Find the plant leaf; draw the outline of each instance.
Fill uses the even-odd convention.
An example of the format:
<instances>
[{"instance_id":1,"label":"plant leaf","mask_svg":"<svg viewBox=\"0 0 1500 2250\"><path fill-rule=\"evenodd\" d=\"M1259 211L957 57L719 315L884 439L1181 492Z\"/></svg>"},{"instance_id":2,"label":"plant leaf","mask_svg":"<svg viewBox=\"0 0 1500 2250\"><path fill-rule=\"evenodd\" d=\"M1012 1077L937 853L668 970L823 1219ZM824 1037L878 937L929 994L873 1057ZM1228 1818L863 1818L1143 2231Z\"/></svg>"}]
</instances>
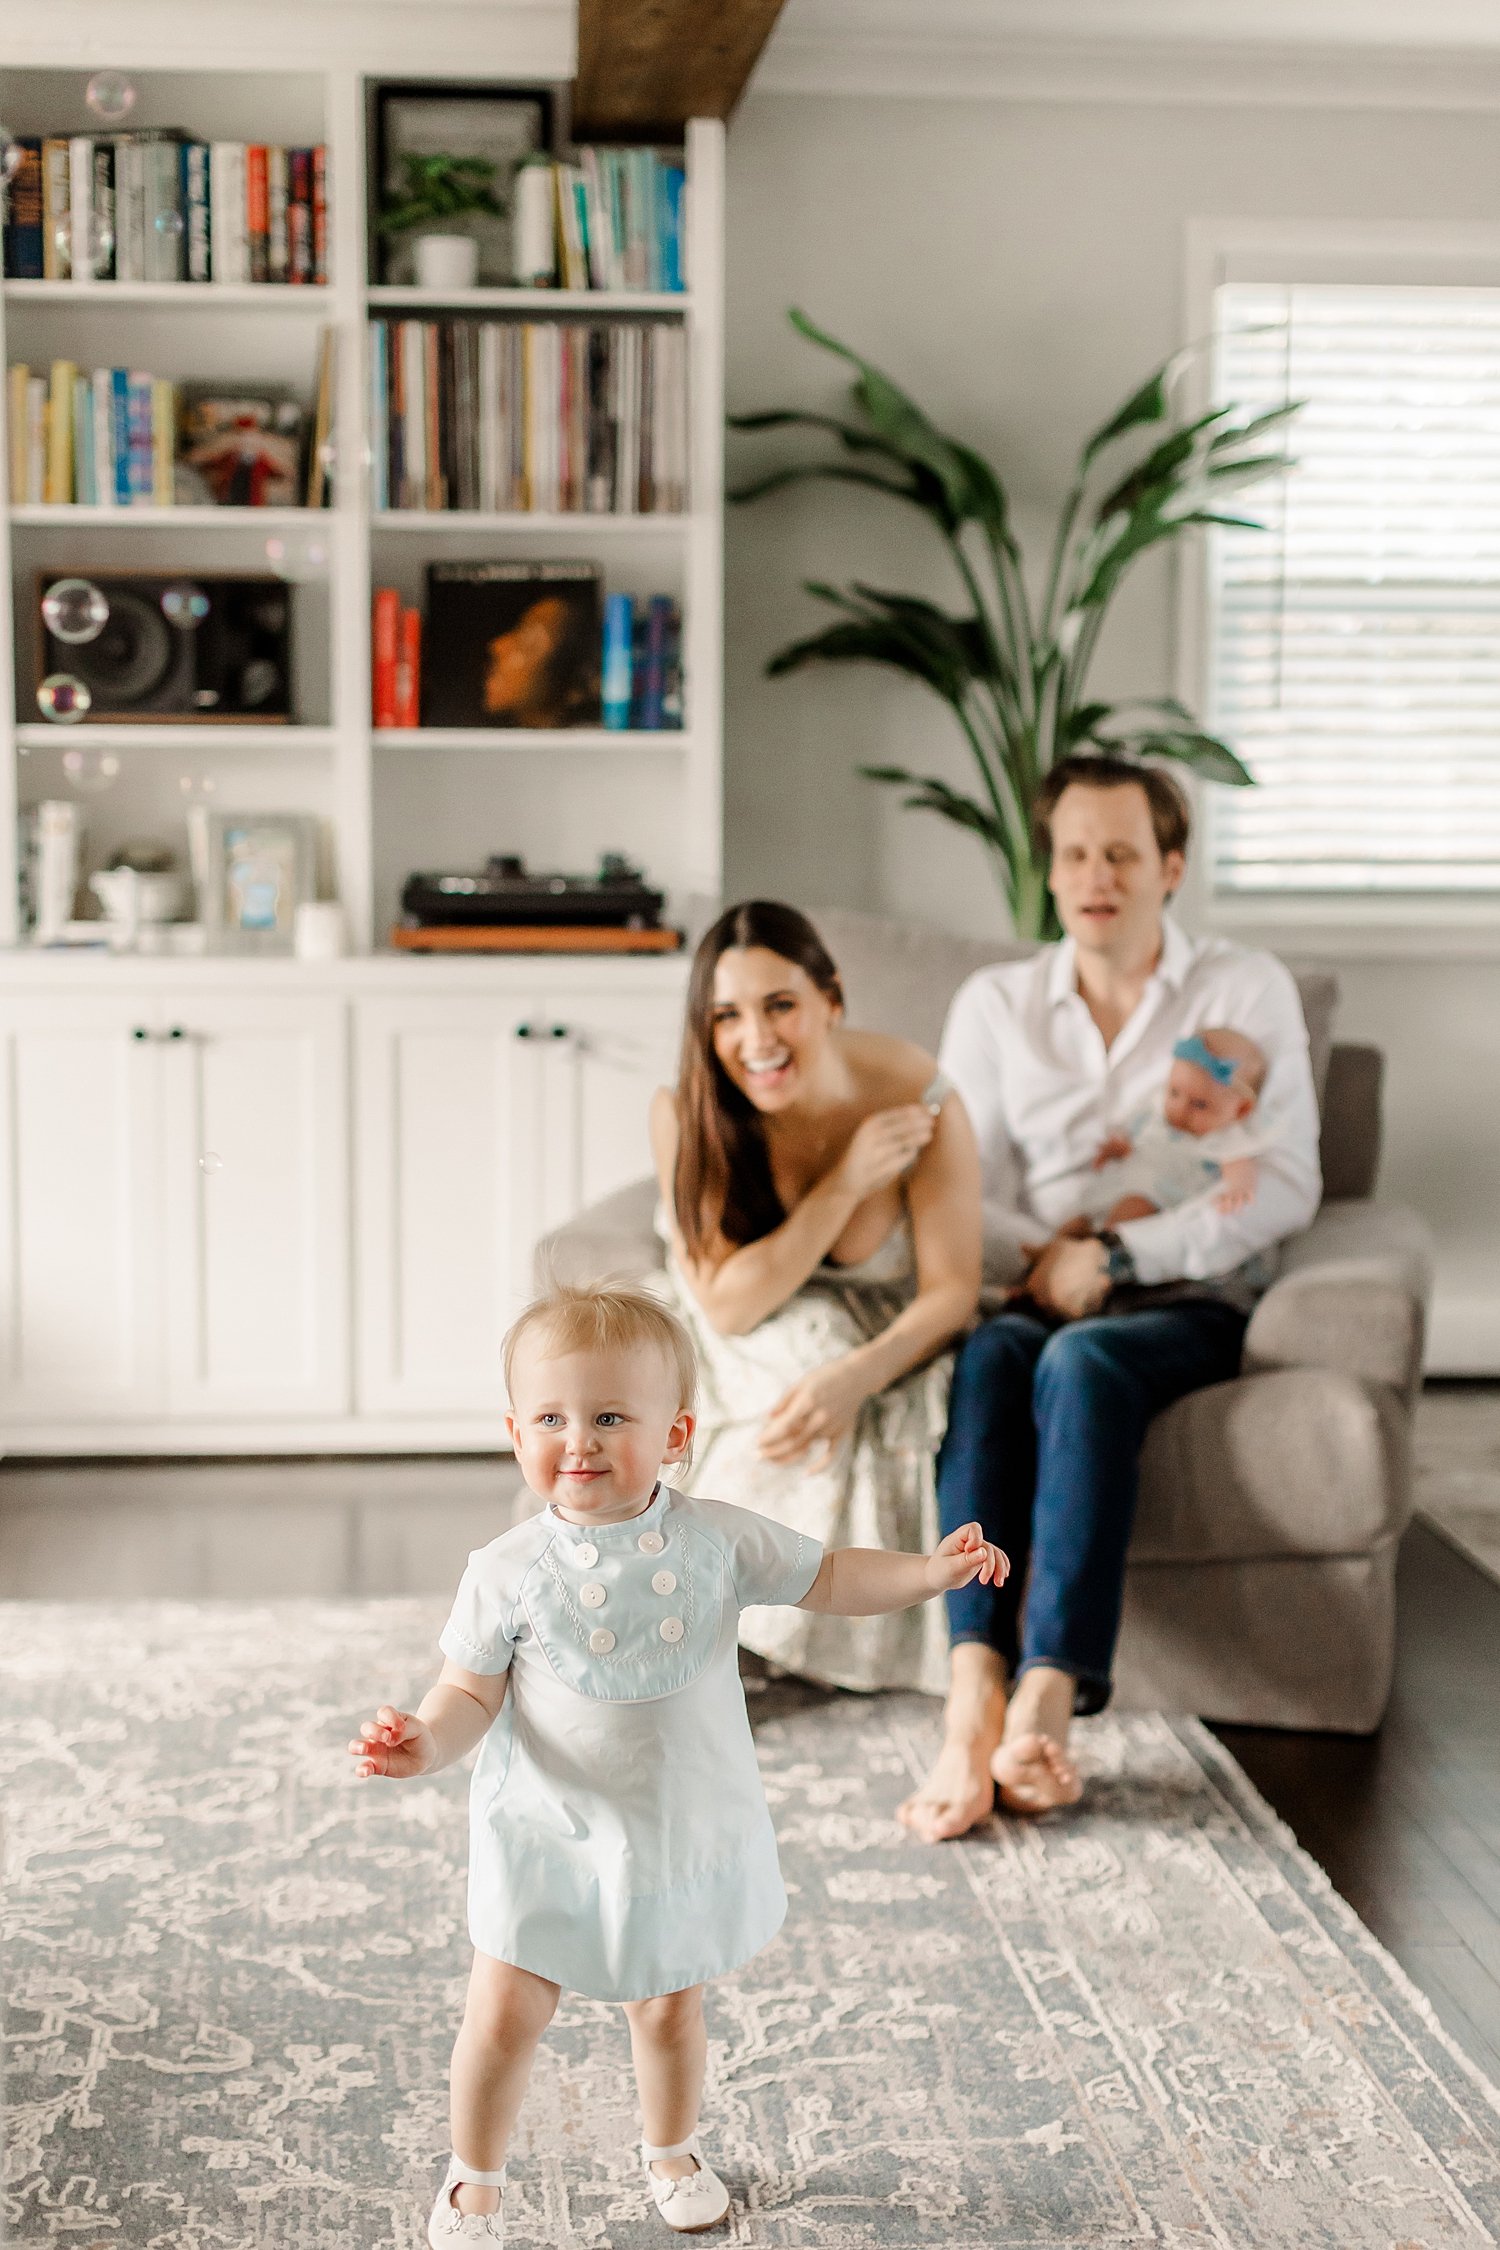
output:
<instances>
[{"instance_id":1,"label":"plant leaf","mask_svg":"<svg viewBox=\"0 0 1500 2250\"><path fill-rule=\"evenodd\" d=\"M982 838L1013 864L1011 840L993 810L934 776L919 775L899 767L862 765L857 769L863 777L912 789L913 793L902 801L907 808L933 811Z\"/></svg>"},{"instance_id":2,"label":"plant leaf","mask_svg":"<svg viewBox=\"0 0 1500 2250\"><path fill-rule=\"evenodd\" d=\"M926 506L911 484L900 484L873 472L834 462L817 464L803 464L777 470L727 491L726 498L736 504L750 502L770 492L798 483L820 478L860 485L920 506Z\"/></svg>"},{"instance_id":3,"label":"plant leaf","mask_svg":"<svg viewBox=\"0 0 1500 2250\"><path fill-rule=\"evenodd\" d=\"M860 371L852 393L880 436L905 458L927 469L941 486L950 520L955 525L974 512L967 474L954 446L895 383L850 348L818 328L805 314L793 307L788 317L801 335L842 358Z\"/></svg>"},{"instance_id":4,"label":"plant leaf","mask_svg":"<svg viewBox=\"0 0 1500 2250\"><path fill-rule=\"evenodd\" d=\"M1087 442L1080 456L1080 470L1086 470L1102 450L1132 429L1148 423L1163 420L1168 410L1168 382L1176 360L1168 362L1148 379Z\"/></svg>"},{"instance_id":5,"label":"plant leaf","mask_svg":"<svg viewBox=\"0 0 1500 2250\"><path fill-rule=\"evenodd\" d=\"M1183 764L1216 782L1235 787L1254 786L1254 778L1229 745L1222 740L1194 727L1169 730L1149 730L1119 739L1136 756L1166 758Z\"/></svg>"},{"instance_id":6,"label":"plant leaf","mask_svg":"<svg viewBox=\"0 0 1500 2250\"><path fill-rule=\"evenodd\" d=\"M872 662L889 666L923 682L956 707L962 706L964 683L951 669L912 639L881 621L849 618L786 646L771 658L765 668L769 677L781 677L811 662Z\"/></svg>"},{"instance_id":7,"label":"plant leaf","mask_svg":"<svg viewBox=\"0 0 1500 2250\"><path fill-rule=\"evenodd\" d=\"M1057 732L1060 743L1065 747L1070 747L1079 741L1094 735L1096 730L1113 711L1115 706L1101 701L1078 705L1060 721Z\"/></svg>"}]
</instances>

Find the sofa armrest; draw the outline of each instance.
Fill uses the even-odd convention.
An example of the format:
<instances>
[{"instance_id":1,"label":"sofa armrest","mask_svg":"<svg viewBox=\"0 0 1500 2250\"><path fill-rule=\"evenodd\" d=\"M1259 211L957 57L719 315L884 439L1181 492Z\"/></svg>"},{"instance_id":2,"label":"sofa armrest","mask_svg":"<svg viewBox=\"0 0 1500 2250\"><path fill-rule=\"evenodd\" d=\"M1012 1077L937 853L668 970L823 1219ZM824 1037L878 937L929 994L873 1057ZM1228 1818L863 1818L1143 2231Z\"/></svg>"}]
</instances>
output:
<instances>
[{"instance_id":1,"label":"sofa armrest","mask_svg":"<svg viewBox=\"0 0 1500 2250\"><path fill-rule=\"evenodd\" d=\"M1364 1201L1326 1203L1305 1233L1286 1244L1280 1276L1256 1306L1247 1330L1244 1355L1246 1373L1286 1367L1327 1367L1413 1396L1420 1381L1426 1309L1432 1283L1432 1242L1425 1224L1411 1211Z\"/></svg>"},{"instance_id":2,"label":"sofa armrest","mask_svg":"<svg viewBox=\"0 0 1500 2250\"><path fill-rule=\"evenodd\" d=\"M608 1279L641 1281L663 1268L664 1250L653 1224L659 1189L653 1177L632 1182L601 1199L540 1240L535 1251L534 1280L539 1289L556 1282L587 1288Z\"/></svg>"}]
</instances>

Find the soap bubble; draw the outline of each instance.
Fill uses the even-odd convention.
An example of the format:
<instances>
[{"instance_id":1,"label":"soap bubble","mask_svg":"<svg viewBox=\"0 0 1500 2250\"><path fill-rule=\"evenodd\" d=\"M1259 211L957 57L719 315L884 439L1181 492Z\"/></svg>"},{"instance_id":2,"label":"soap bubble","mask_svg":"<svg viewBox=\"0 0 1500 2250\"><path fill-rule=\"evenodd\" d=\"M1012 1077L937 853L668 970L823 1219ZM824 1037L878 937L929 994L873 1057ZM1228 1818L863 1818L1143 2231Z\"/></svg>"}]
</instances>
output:
<instances>
[{"instance_id":1,"label":"soap bubble","mask_svg":"<svg viewBox=\"0 0 1500 2250\"><path fill-rule=\"evenodd\" d=\"M162 236L168 238L178 238L184 233L184 221L181 212L174 208L167 208L158 213L154 221L155 229Z\"/></svg>"},{"instance_id":2,"label":"soap bubble","mask_svg":"<svg viewBox=\"0 0 1500 2250\"><path fill-rule=\"evenodd\" d=\"M121 760L116 752L77 746L65 752L61 761L65 778L74 789L83 794L99 794L110 788L118 778L121 770Z\"/></svg>"},{"instance_id":3,"label":"soap bubble","mask_svg":"<svg viewBox=\"0 0 1500 2250\"><path fill-rule=\"evenodd\" d=\"M329 552L327 540L320 534L299 534L289 536L276 535L266 538L265 549L267 559L275 573L289 583L321 577L327 567Z\"/></svg>"},{"instance_id":4,"label":"soap bubble","mask_svg":"<svg viewBox=\"0 0 1500 2250\"><path fill-rule=\"evenodd\" d=\"M109 603L101 588L80 576L56 580L42 598L41 611L44 622L55 639L68 645L82 645L97 639L109 619Z\"/></svg>"},{"instance_id":5,"label":"soap bubble","mask_svg":"<svg viewBox=\"0 0 1500 2250\"><path fill-rule=\"evenodd\" d=\"M114 124L121 123L135 106L136 90L131 80L118 70L105 69L97 72L88 80L85 96L88 108L103 122Z\"/></svg>"},{"instance_id":6,"label":"soap bubble","mask_svg":"<svg viewBox=\"0 0 1500 2250\"><path fill-rule=\"evenodd\" d=\"M92 692L83 681L71 675L58 672L45 678L36 690L37 705L44 718L58 724L74 724L84 719L92 706Z\"/></svg>"},{"instance_id":7,"label":"soap bubble","mask_svg":"<svg viewBox=\"0 0 1500 2250\"><path fill-rule=\"evenodd\" d=\"M199 1155L198 1164L200 1171L207 1175L217 1174L223 1167L223 1157L213 1150L205 1150Z\"/></svg>"},{"instance_id":8,"label":"soap bubble","mask_svg":"<svg viewBox=\"0 0 1500 2250\"><path fill-rule=\"evenodd\" d=\"M84 262L85 270L76 274L73 278L86 279L106 276L112 264L114 252L114 236L111 229L96 224L91 230L89 241L90 256Z\"/></svg>"},{"instance_id":9,"label":"soap bubble","mask_svg":"<svg viewBox=\"0 0 1500 2250\"><path fill-rule=\"evenodd\" d=\"M202 588L188 581L181 581L165 588L160 597L160 607L168 622L181 631L195 631L210 612L210 600Z\"/></svg>"},{"instance_id":10,"label":"soap bubble","mask_svg":"<svg viewBox=\"0 0 1500 2250\"><path fill-rule=\"evenodd\" d=\"M0 125L0 188L8 185L18 171L24 153L20 145L5 126Z\"/></svg>"}]
</instances>

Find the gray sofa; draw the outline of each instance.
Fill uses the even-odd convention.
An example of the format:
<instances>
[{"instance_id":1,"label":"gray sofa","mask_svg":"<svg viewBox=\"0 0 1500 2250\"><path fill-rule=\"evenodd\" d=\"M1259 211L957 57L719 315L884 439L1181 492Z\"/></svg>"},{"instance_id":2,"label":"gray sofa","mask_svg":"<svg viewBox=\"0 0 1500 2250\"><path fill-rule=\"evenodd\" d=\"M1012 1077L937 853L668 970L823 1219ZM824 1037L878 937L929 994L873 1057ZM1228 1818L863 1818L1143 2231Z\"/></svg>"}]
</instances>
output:
<instances>
[{"instance_id":1,"label":"gray sofa","mask_svg":"<svg viewBox=\"0 0 1500 2250\"><path fill-rule=\"evenodd\" d=\"M1183 1399L1153 1423L1144 1451L1141 1498L1127 1579L1115 1698L1121 1705L1186 1711L1226 1722L1363 1733L1377 1728L1388 1697L1394 1651L1394 1552L1409 1515L1411 1423L1420 1374L1431 1261L1428 1233L1414 1214L1371 1201L1379 1162L1381 1058L1374 1049L1332 1043L1336 980L1322 971L1298 975L1321 1104L1325 1202L1308 1231L1285 1248L1280 1275L1250 1320L1241 1377ZM814 916L844 978L851 1022L912 1037L934 1050L952 993L972 969L1026 949L959 939L935 929L833 910ZM540 1246L545 1270L574 1281L648 1272L661 1261L651 1226L655 1186L642 1180L592 1207Z\"/></svg>"}]
</instances>

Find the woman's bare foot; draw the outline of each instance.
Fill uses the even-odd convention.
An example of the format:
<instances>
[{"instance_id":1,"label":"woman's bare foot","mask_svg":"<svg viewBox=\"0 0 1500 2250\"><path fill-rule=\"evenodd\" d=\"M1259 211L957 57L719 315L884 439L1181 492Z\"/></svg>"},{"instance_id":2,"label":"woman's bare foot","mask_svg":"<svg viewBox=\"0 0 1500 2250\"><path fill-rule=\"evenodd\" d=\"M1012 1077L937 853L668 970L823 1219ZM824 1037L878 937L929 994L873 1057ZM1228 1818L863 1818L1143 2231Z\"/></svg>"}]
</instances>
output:
<instances>
[{"instance_id":1,"label":"woman's bare foot","mask_svg":"<svg viewBox=\"0 0 1500 2250\"><path fill-rule=\"evenodd\" d=\"M998 1655L981 1642L961 1642L953 1649L950 1691L944 1714L944 1742L933 1770L919 1790L901 1804L896 1817L920 1840L929 1843L960 1837L985 1820L993 1811L995 1788L990 1766L1000 1744L1005 1722L1004 1668Z\"/></svg>"},{"instance_id":2,"label":"woman's bare foot","mask_svg":"<svg viewBox=\"0 0 1500 2250\"><path fill-rule=\"evenodd\" d=\"M993 1755L990 1770L1004 1808L1014 1813L1037 1814L1076 1803L1082 1795L1082 1781L1061 1746L1043 1734L1030 1732L1003 1740Z\"/></svg>"},{"instance_id":3,"label":"woman's bare foot","mask_svg":"<svg viewBox=\"0 0 1500 2250\"><path fill-rule=\"evenodd\" d=\"M1032 1816L1076 1803L1082 1795L1082 1781L1066 1750L1076 1685L1072 1675L1047 1665L1035 1665L1021 1674L1008 1712L1004 1736L991 1758L990 1771L1004 1809Z\"/></svg>"}]
</instances>

